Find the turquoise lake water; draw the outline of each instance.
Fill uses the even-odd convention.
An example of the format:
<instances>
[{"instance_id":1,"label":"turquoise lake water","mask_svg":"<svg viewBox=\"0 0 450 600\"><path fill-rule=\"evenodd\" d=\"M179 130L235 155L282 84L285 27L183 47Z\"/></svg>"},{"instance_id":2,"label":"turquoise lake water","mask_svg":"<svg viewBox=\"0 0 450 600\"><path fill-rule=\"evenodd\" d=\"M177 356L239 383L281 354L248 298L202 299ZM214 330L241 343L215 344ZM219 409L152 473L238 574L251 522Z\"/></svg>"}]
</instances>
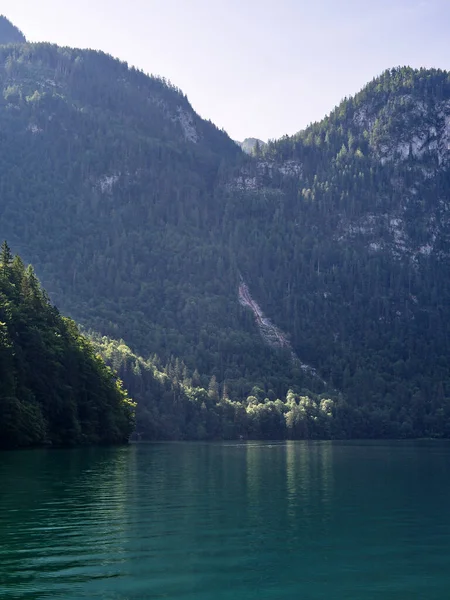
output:
<instances>
[{"instance_id":1,"label":"turquoise lake water","mask_svg":"<svg viewBox=\"0 0 450 600\"><path fill-rule=\"evenodd\" d=\"M0 453L0 600L90 599L121 600L169 599L174 600L382 600L448 600L450 596L450 444L438 442L246 442L238 443L206 443L140 444L122 448L9 452Z\"/></svg>"}]
</instances>

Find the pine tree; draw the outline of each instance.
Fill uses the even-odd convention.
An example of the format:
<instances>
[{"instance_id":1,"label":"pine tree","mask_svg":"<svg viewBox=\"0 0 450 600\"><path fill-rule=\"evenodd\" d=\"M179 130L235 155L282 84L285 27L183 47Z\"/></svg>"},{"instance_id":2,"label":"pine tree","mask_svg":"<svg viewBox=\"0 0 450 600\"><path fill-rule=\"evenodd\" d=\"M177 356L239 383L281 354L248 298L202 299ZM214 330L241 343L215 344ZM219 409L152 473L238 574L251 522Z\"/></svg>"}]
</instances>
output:
<instances>
[{"instance_id":1,"label":"pine tree","mask_svg":"<svg viewBox=\"0 0 450 600\"><path fill-rule=\"evenodd\" d=\"M5 240L2 244L0 248L0 274L6 279L10 278L9 277L10 268L13 258L10 248Z\"/></svg>"},{"instance_id":2,"label":"pine tree","mask_svg":"<svg viewBox=\"0 0 450 600\"><path fill-rule=\"evenodd\" d=\"M217 401L219 398L219 387L216 376L214 375L210 378L210 382L208 388L208 396L213 400Z\"/></svg>"}]
</instances>

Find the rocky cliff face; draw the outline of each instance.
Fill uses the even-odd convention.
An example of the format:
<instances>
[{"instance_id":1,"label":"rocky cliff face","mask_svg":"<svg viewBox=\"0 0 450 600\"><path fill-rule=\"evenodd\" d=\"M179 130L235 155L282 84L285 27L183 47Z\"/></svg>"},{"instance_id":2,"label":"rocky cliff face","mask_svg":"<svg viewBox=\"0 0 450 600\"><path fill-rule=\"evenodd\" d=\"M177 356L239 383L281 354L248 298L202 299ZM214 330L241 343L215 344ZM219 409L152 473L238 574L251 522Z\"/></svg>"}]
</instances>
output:
<instances>
[{"instance_id":1,"label":"rocky cliff face","mask_svg":"<svg viewBox=\"0 0 450 600\"><path fill-rule=\"evenodd\" d=\"M388 251L395 260L402 257L417 263L419 256L428 256L433 253L440 258L447 256L444 240L449 239L449 202L447 192L447 181L450 163L450 104L448 75L440 71L414 71L410 69L397 69L387 72L370 84L355 97L344 102L323 121L296 136L270 144L253 172L253 181L244 170L242 174L248 188L257 187L258 175L263 172L265 164L270 164L270 173L282 172L289 176L296 175L303 194L308 197L332 188L339 179L341 201L328 204L336 219L333 238L343 243L361 243L371 252ZM235 183L243 186L243 178Z\"/></svg>"}]
</instances>

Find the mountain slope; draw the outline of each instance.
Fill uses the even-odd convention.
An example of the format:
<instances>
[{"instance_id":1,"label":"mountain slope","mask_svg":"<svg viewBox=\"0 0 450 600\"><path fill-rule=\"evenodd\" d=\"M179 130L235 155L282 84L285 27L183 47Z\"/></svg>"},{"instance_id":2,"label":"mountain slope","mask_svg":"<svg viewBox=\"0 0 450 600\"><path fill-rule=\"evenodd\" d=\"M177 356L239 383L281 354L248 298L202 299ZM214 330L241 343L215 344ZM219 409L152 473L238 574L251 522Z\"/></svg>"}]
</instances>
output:
<instances>
[{"instance_id":1,"label":"mountain slope","mask_svg":"<svg viewBox=\"0 0 450 600\"><path fill-rule=\"evenodd\" d=\"M379 411L387 431L392 420L403 425L404 431L429 432L440 430L448 416L450 291L448 272L450 225L448 215L449 172L448 151L450 86L448 72L405 69L388 71L368 85L359 95L342 103L328 118L293 137L269 144L263 156L231 183L237 211L245 202L256 209L246 226L259 234L242 249L241 269L248 255L259 255L262 268L247 264L248 282L281 326L291 331L295 349L328 380L356 402ZM292 175L280 174L289 168Z\"/></svg>"},{"instance_id":2,"label":"mountain slope","mask_svg":"<svg viewBox=\"0 0 450 600\"><path fill-rule=\"evenodd\" d=\"M227 135L196 115L183 94L165 81L149 77L101 53L61 48L44 43L0 47L0 136L1 199L0 231L35 267L56 304L89 328L125 341L144 357L156 352L167 366L182 358L188 371L216 379L233 401L255 396L257 405L286 396L289 387L348 398L353 408L348 415L346 436L448 435L450 384L448 241L448 136L450 93L448 72L396 68L377 78L354 98L345 101L323 121L294 136L263 146L258 156L246 156ZM252 396L255 384L263 392Z\"/></svg>"},{"instance_id":3,"label":"mountain slope","mask_svg":"<svg viewBox=\"0 0 450 600\"><path fill-rule=\"evenodd\" d=\"M73 445L100 443L122 443L127 441L133 427L133 404L107 367L94 353L93 347L78 331L74 322L64 318L50 304L31 267L26 268L18 256L12 257L8 245L3 243L0 255L0 448L11 448L42 444Z\"/></svg>"},{"instance_id":4,"label":"mountain slope","mask_svg":"<svg viewBox=\"0 0 450 600\"><path fill-rule=\"evenodd\" d=\"M0 48L0 85L3 91L0 115L2 141L0 163L4 177L0 213L0 231L27 260L32 259L55 304L84 324L113 337L123 337L143 354L158 352L167 362L172 354L183 357L191 368L229 379L248 379L249 370L257 375L265 372L267 361L274 361L274 371L283 370L284 359L261 347L258 332L237 304L238 267L220 238L222 200L217 188L227 169L245 160L239 147L224 133L197 116L181 92L160 79L150 78L101 53L58 48L47 43ZM241 359L243 353L251 357L245 364Z\"/></svg>"},{"instance_id":5,"label":"mountain slope","mask_svg":"<svg viewBox=\"0 0 450 600\"><path fill-rule=\"evenodd\" d=\"M16 27L4 16L0 14L0 44L18 44L25 43L26 41L25 37L21 31Z\"/></svg>"}]
</instances>

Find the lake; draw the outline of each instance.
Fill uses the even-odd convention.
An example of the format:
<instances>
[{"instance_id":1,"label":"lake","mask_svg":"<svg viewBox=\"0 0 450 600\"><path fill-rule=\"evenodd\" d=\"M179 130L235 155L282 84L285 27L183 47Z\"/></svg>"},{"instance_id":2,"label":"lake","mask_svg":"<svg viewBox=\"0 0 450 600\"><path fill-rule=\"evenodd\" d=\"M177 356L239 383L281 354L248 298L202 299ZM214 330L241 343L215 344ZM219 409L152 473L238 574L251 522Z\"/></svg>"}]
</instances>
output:
<instances>
[{"instance_id":1,"label":"lake","mask_svg":"<svg viewBox=\"0 0 450 600\"><path fill-rule=\"evenodd\" d=\"M166 599L177 600L379 600L449 600L450 590L450 445L444 442L253 442L138 444L117 448L4 452L0 454L0 599L5 600L85 599L124 600Z\"/></svg>"}]
</instances>

